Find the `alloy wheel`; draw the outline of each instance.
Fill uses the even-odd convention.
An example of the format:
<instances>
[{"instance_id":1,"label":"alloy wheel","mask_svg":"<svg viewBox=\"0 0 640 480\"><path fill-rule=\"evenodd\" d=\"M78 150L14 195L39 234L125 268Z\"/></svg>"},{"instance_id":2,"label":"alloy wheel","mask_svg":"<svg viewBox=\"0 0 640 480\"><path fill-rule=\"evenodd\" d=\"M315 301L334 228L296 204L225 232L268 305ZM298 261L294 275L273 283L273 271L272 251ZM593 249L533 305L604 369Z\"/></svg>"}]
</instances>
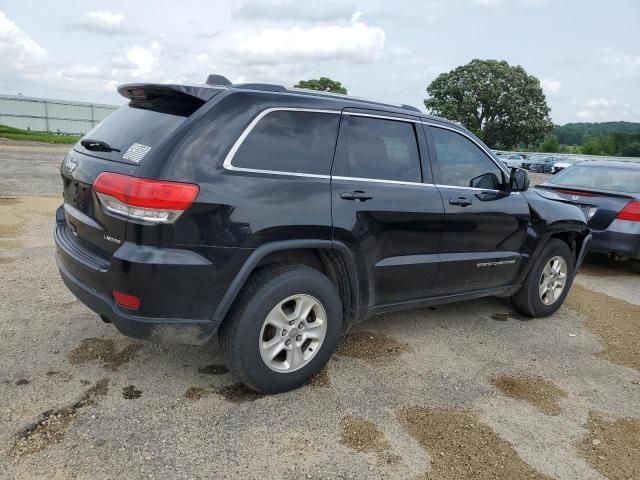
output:
<instances>
[{"instance_id":1,"label":"alloy wheel","mask_svg":"<svg viewBox=\"0 0 640 480\"><path fill-rule=\"evenodd\" d=\"M312 296L304 294L298 294L286 298L273 308L264 320L259 339L259 349L263 362L272 370L283 373L288 373L298 370L308 364L318 352L326 336L327 326L326 312L319 300Z\"/></svg>"}]
</instances>

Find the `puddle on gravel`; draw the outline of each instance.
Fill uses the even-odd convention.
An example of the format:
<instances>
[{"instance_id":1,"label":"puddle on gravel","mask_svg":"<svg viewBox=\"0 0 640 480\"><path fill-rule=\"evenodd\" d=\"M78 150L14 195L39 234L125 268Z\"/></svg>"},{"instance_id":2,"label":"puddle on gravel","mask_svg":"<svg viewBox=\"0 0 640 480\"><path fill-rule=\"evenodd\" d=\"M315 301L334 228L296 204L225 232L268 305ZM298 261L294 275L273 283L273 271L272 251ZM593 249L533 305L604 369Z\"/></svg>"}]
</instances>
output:
<instances>
[{"instance_id":1,"label":"puddle on gravel","mask_svg":"<svg viewBox=\"0 0 640 480\"><path fill-rule=\"evenodd\" d=\"M121 365L128 362L134 358L137 351L142 348L142 344L136 343L130 344L121 350L117 351L113 340L94 338L83 339L81 345L70 352L68 356L70 363L74 365L85 363L95 360L99 360L103 362L103 367L115 370Z\"/></svg>"},{"instance_id":2,"label":"puddle on gravel","mask_svg":"<svg viewBox=\"0 0 640 480\"><path fill-rule=\"evenodd\" d=\"M207 395L211 392L210 391L204 388L200 387L190 387L185 393L185 397L190 400L198 400Z\"/></svg>"},{"instance_id":3,"label":"puddle on gravel","mask_svg":"<svg viewBox=\"0 0 640 480\"><path fill-rule=\"evenodd\" d=\"M382 333L367 331L354 331L342 339L336 350L337 354L359 359L372 363L382 363L396 358L401 354L409 351L408 345L401 343L394 339L389 337Z\"/></svg>"},{"instance_id":4,"label":"puddle on gravel","mask_svg":"<svg viewBox=\"0 0 640 480\"><path fill-rule=\"evenodd\" d=\"M312 387L321 388L321 387L330 388L331 386L331 381L326 367L319 372L310 379L307 384Z\"/></svg>"},{"instance_id":5,"label":"puddle on gravel","mask_svg":"<svg viewBox=\"0 0 640 480\"><path fill-rule=\"evenodd\" d=\"M108 391L108 387L109 379L106 378L99 381L93 386L85 391L78 401L70 405L54 410L50 410L42 413L35 423L17 433L17 438L9 453L11 456L18 457L34 453L42 450L54 443L60 442L63 437L67 428L75 416L79 409L96 404L98 396L104 396Z\"/></svg>"},{"instance_id":6,"label":"puddle on gravel","mask_svg":"<svg viewBox=\"0 0 640 480\"><path fill-rule=\"evenodd\" d=\"M559 415L561 411L559 400L568 394L551 382L547 381L542 376L526 376L528 375L516 376L503 375L491 379L492 384L509 397L519 400L523 400L537 408L547 415Z\"/></svg>"},{"instance_id":7,"label":"puddle on gravel","mask_svg":"<svg viewBox=\"0 0 640 480\"><path fill-rule=\"evenodd\" d=\"M341 422L341 443L350 448L357 451L367 453L375 453L380 463L395 464L399 462L400 458L390 452L390 446L382 431L372 422L361 417L353 416L345 416Z\"/></svg>"},{"instance_id":8,"label":"puddle on gravel","mask_svg":"<svg viewBox=\"0 0 640 480\"><path fill-rule=\"evenodd\" d=\"M235 403L243 403L252 402L266 396L254 391L241 384L233 384L226 386L217 388L213 390L213 392L224 397L228 401Z\"/></svg>"},{"instance_id":9,"label":"puddle on gravel","mask_svg":"<svg viewBox=\"0 0 640 480\"><path fill-rule=\"evenodd\" d=\"M576 445L581 455L600 473L608 479L625 479L640 478L640 423L640 419L625 418L609 421L602 414L592 411L589 415L587 425L589 432L582 441Z\"/></svg>"},{"instance_id":10,"label":"puddle on gravel","mask_svg":"<svg viewBox=\"0 0 640 480\"><path fill-rule=\"evenodd\" d=\"M136 399L140 398L143 392L135 387L134 385L130 385L123 388L122 391L123 398L128 399Z\"/></svg>"},{"instance_id":11,"label":"puddle on gravel","mask_svg":"<svg viewBox=\"0 0 640 480\"><path fill-rule=\"evenodd\" d=\"M19 379L15 382L16 387L17 386L21 386L26 385L30 383L30 380L23 378Z\"/></svg>"},{"instance_id":12,"label":"puddle on gravel","mask_svg":"<svg viewBox=\"0 0 640 480\"><path fill-rule=\"evenodd\" d=\"M430 479L467 479L488 480L514 478L529 478L546 479L550 478L536 471L519 457L509 442L499 437L489 426L478 421L477 417L469 411L458 409L413 407L400 410L397 415L403 427L429 454L432 460L430 472L426 475Z\"/></svg>"},{"instance_id":13,"label":"puddle on gravel","mask_svg":"<svg viewBox=\"0 0 640 480\"><path fill-rule=\"evenodd\" d=\"M640 350L639 346L640 330L640 305L635 305L599 292L592 291L574 282L565 302L566 306L586 317L586 325L590 331L600 338L603 348L599 355L614 363L635 369L640 371Z\"/></svg>"},{"instance_id":14,"label":"puddle on gravel","mask_svg":"<svg viewBox=\"0 0 640 480\"><path fill-rule=\"evenodd\" d=\"M212 364L198 368L198 373L202 374L213 375L218 375L228 373L228 369L225 365L217 364Z\"/></svg>"}]
</instances>

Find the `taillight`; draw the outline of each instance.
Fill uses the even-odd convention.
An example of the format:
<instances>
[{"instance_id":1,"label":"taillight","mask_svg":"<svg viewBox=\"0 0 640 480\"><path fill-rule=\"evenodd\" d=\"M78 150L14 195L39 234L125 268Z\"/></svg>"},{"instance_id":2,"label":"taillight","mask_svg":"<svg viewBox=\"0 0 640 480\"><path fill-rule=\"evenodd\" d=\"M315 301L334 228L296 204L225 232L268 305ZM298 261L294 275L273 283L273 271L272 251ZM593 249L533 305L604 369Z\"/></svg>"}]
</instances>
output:
<instances>
[{"instance_id":1,"label":"taillight","mask_svg":"<svg viewBox=\"0 0 640 480\"><path fill-rule=\"evenodd\" d=\"M636 221L640 221L640 201L632 200L617 214L616 218L620 220Z\"/></svg>"},{"instance_id":2,"label":"taillight","mask_svg":"<svg viewBox=\"0 0 640 480\"><path fill-rule=\"evenodd\" d=\"M133 310L138 310L140 306L140 298L134 295L128 294L117 290L113 290L112 294L117 304L128 309Z\"/></svg>"},{"instance_id":3,"label":"taillight","mask_svg":"<svg viewBox=\"0 0 640 480\"><path fill-rule=\"evenodd\" d=\"M103 172L96 179L93 185L95 191L102 204L108 211L130 218L159 223L170 223L176 220L194 201L199 191L199 187L194 184L168 181L150 180L109 172Z\"/></svg>"}]
</instances>

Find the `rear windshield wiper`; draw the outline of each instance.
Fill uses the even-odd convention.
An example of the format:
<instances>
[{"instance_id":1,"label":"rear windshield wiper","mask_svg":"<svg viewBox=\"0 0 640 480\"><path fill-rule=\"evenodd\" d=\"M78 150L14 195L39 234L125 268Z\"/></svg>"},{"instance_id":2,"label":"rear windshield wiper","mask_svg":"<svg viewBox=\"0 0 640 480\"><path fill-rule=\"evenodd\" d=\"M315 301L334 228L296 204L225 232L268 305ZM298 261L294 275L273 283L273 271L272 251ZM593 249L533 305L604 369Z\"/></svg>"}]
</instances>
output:
<instances>
[{"instance_id":1,"label":"rear windshield wiper","mask_svg":"<svg viewBox=\"0 0 640 480\"><path fill-rule=\"evenodd\" d=\"M115 151L116 152L120 152L120 149L115 148L110 146L110 145L103 141L90 139L84 139L79 143L85 148L92 151L109 152Z\"/></svg>"}]
</instances>

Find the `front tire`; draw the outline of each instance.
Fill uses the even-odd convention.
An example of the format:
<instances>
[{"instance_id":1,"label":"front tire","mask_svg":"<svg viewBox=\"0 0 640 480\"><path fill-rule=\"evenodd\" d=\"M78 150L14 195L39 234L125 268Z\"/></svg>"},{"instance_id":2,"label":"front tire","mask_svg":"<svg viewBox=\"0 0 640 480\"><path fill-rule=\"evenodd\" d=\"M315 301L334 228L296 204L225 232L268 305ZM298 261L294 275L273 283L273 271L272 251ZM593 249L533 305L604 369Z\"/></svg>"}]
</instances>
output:
<instances>
[{"instance_id":1,"label":"front tire","mask_svg":"<svg viewBox=\"0 0 640 480\"><path fill-rule=\"evenodd\" d=\"M566 243L558 239L551 239L535 262L519 291L512 296L512 301L517 311L532 317L546 317L556 312L563 303L569 291L573 278L574 259L570 248Z\"/></svg>"},{"instance_id":2,"label":"front tire","mask_svg":"<svg viewBox=\"0 0 640 480\"><path fill-rule=\"evenodd\" d=\"M225 362L232 373L246 386L261 393L280 393L299 387L321 370L333 354L342 330L342 304L336 288L328 278L315 269L302 265L277 265L264 268L253 274L239 296L221 331L221 345Z\"/></svg>"}]
</instances>

